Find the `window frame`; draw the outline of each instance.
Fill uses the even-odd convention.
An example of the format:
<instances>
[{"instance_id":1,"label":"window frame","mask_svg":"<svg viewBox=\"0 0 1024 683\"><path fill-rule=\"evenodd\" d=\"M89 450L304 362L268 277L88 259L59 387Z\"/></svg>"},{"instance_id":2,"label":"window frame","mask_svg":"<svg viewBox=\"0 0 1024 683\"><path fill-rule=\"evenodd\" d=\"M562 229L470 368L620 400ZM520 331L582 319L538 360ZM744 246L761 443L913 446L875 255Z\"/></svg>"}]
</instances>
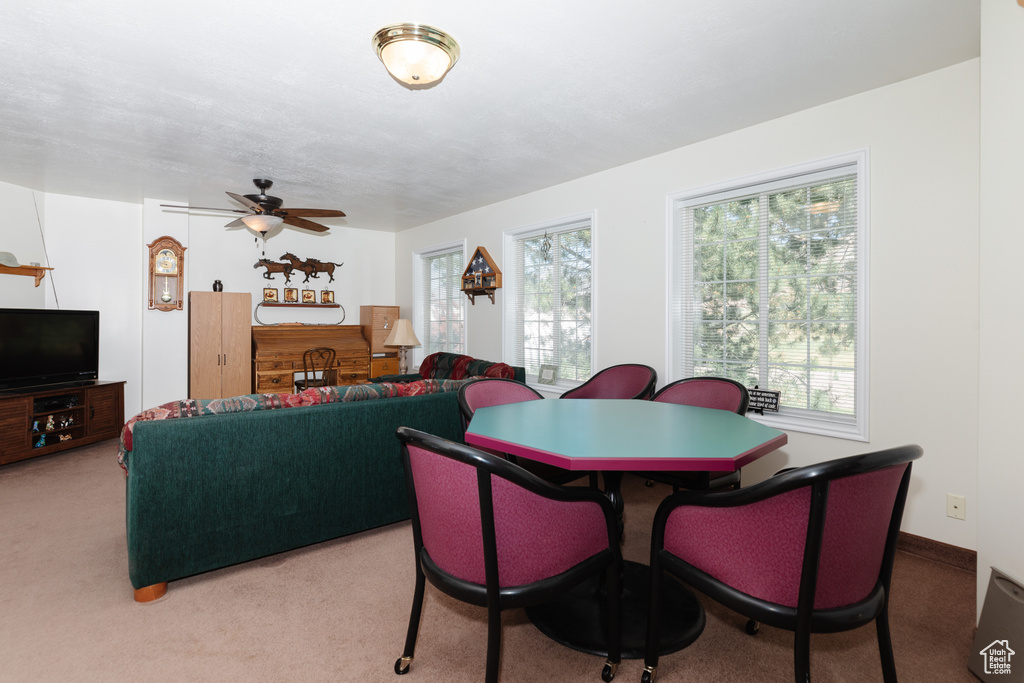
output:
<instances>
[{"instance_id":1,"label":"window frame","mask_svg":"<svg viewBox=\"0 0 1024 683\"><path fill-rule=\"evenodd\" d=\"M516 338L516 296L519 274L517 264L513 263L516 242L536 236L572 232L583 228L580 223L587 222L590 232L590 350L589 365L591 378L594 373L594 361L597 345L597 281L596 277L597 249L597 218L595 210L557 219L510 229L503 231L503 245L506 267L503 273L504 294L502 298L503 312L503 357L505 362L511 365L525 365L525 361L520 361L518 349L522 348L522 340ZM554 385L538 383L537 375L526 374L526 384L539 391L563 393L582 384L582 381L558 379Z\"/></svg>"},{"instance_id":2,"label":"window frame","mask_svg":"<svg viewBox=\"0 0 1024 683\"><path fill-rule=\"evenodd\" d=\"M870 252L869 157L868 148L686 190L668 195L666 199L666 267L667 279L666 302L666 365L669 381L683 378L687 370L684 363L685 321L676 312L676 298L686 300L686 291L692 292L692 274L688 284L686 272L692 263L693 244L682 245L680 213L685 205L721 201L778 189L817 175L856 175L857 217L857 262L855 382L855 415L850 423L828 419L828 412L817 418L812 411L800 411L799 415L782 409L779 413L747 414L754 419L775 428L859 441L869 441L869 355ZM767 279L767 264L762 264L760 279Z\"/></svg>"},{"instance_id":3,"label":"window frame","mask_svg":"<svg viewBox=\"0 0 1024 683\"><path fill-rule=\"evenodd\" d=\"M427 339L425 323L424 308L425 299L429 296L429 292L424 292L422 286L425 263L428 258L461 251L464 266L468 257L467 252L467 239L463 239L414 250L412 254L412 271L413 293L412 320L414 331L419 340ZM409 362L409 368L418 368L427 354L424 348L420 346L413 349ZM465 299L462 299L463 315L462 337L461 342L463 349L468 349L468 328L469 324ZM461 291L461 272L455 274L456 283L455 288L461 298L465 296Z\"/></svg>"}]
</instances>

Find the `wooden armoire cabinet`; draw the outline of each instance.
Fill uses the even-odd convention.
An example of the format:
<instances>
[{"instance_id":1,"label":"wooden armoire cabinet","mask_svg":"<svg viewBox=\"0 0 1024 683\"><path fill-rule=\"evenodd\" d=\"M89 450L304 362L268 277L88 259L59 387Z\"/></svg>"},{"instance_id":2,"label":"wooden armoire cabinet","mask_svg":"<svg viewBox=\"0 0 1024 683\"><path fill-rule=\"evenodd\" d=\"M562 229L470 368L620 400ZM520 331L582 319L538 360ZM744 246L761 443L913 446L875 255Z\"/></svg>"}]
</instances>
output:
<instances>
[{"instance_id":1,"label":"wooden armoire cabinet","mask_svg":"<svg viewBox=\"0 0 1024 683\"><path fill-rule=\"evenodd\" d=\"M222 398L252 393L252 353L251 330L252 301L250 293L207 292L191 291L189 297L189 397L199 399Z\"/></svg>"},{"instance_id":2,"label":"wooden armoire cabinet","mask_svg":"<svg viewBox=\"0 0 1024 683\"><path fill-rule=\"evenodd\" d=\"M398 350L394 347L385 347L384 342L390 333L395 322L399 317L400 308L396 306L382 306L368 305L360 307L360 325L363 336L369 346L370 358L369 378L398 373Z\"/></svg>"}]
</instances>

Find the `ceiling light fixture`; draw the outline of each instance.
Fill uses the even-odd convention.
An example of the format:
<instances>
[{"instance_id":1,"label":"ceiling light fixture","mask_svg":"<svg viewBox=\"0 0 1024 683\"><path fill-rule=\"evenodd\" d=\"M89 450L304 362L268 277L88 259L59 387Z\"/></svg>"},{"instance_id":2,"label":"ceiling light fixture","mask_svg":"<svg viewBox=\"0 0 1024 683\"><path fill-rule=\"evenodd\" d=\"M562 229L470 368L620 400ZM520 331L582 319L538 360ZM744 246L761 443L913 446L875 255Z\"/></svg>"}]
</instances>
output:
<instances>
[{"instance_id":1,"label":"ceiling light fixture","mask_svg":"<svg viewBox=\"0 0 1024 683\"><path fill-rule=\"evenodd\" d=\"M242 222L251 229L261 233L265 233L270 230L282 224L283 218L278 216L267 214L254 214L241 217Z\"/></svg>"},{"instance_id":2,"label":"ceiling light fixture","mask_svg":"<svg viewBox=\"0 0 1024 683\"><path fill-rule=\"evenodd\" d=\"M426 25L407 23L401 23L388 26L379 30L374 36L372 41L375 51L391 75L402 83L415 86L424 86L440 80L455 64L459 59L460 51L458 44L452 37L440 30Z\"/></svg>"}]
</instances>

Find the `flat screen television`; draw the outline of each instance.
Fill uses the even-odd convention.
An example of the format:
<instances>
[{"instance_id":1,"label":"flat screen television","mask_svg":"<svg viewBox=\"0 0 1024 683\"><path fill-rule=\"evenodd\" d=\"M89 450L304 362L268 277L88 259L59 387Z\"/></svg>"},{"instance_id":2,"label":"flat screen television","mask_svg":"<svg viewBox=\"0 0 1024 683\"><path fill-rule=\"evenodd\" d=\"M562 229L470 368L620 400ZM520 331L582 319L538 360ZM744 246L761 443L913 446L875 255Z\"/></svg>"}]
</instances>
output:
<instances>
[{"instance_id":1,"label":"flat screen television","mask_svg":"<svg viewBox=\"0 0 1024 683\"><path fill-rule=\"evenodd\" d=\"M99 311L0 308L0 390L97 380L99 363Z\"/></svg>"}]
</instances>

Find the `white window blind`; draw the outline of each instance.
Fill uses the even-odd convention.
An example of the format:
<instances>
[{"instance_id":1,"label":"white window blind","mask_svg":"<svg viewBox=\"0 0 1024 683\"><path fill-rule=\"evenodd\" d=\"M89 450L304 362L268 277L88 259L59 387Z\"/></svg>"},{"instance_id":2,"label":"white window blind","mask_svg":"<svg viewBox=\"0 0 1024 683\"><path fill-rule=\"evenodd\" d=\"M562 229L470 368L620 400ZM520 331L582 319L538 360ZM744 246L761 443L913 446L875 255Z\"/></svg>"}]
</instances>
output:
<instances>
[{"instance_id":1,"label":"white window blind","mask_svg":"<svg viewBox=\"0 0 1024 683\"><path fill-rule=\"evenodd\" d=\"M465 268L464 243L457 243L416 253L414 263L414 293L415 307L413 324L421 345L414 359L420 360L431 353L441 351L464 354L466 349L465 298L460 289L462 275Z\"/></svg>"},{"instance_id":2,"label":"white window blind","mask_svg":"<svg viewBox=\"0 0 1024 683\"><path fill-rule=\"evenodd\" d=\"M509 255L505 276L505 362L525 367L528 381L535 381L542 365L555 365L558 369L556 385L565 388L577 385L589 379L592 373L592 223L592 217L588 215L507 232L505 236L505 253Z\"/></svg>"},{"instance_id":3,"label":"white window blind","mask_svg":"<svg viewBox=\"0 0 1024 683\"><path fill-rule=\"evenodd\" d=\"M764 419L790 429L866 440L866 236L864 228L864 160L858 156L843 163L803 169L801 173L779 172L777 177L674 199L672 215L671 370L674 378L711 375L732 378L749 387L781 391L780 412Z\"/></svg>"}]
</instances>

